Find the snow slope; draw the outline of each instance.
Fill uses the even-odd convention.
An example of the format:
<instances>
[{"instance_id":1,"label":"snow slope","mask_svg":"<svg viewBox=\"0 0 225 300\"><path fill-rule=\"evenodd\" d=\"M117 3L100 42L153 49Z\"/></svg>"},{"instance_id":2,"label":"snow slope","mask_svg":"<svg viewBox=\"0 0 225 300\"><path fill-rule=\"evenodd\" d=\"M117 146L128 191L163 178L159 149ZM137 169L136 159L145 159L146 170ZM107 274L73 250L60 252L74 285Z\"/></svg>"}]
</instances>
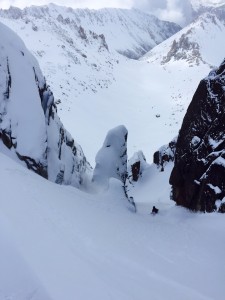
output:
<instances>
[{"instance_id":1,"label":"snow slope","mask_svg":"<svg viewBox=\"0 0 225 300\"><path fill-rule=\"evenodd\" d=\"M223 234L224 222L224 216L216 214L194 214L172 205L162 205L159 215L155 216L131 213L127 208L121 184L116 180L111 181L110 188L102 194L94 195L89 195L71 187L55 185L18 165L2 154L0 154L1 197L0 202L1 225L0 238L4 250L0 254L1 265L0 272L0 291L1 299L21 300L28 299L38 300L43 299L66 300L79 299L144 300L149 297L153 299L194 300L222 300L225 290L223 282L225 267L223 256L225 239ZM147 196L154 201L154 194ZM17 269L15 273L13 263L15 261ZM169 201L166 195L165 202Z\"/></svg>"}]
</instances>

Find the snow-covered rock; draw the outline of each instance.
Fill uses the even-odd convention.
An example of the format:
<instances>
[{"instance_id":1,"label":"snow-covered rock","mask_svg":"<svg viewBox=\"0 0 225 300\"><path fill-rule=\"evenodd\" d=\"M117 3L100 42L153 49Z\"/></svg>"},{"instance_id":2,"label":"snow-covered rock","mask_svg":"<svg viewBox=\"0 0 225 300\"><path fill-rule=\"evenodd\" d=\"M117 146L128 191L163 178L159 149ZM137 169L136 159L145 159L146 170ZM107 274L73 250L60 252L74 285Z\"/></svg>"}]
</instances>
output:
<instances>
[{"instance_id":1,"label":"snow-covered rock","mask_svg":"<svg viewBox=\"0 0 225 300\"><path fill-rule=\"evenodd\" d=\"M156 164L161 171L164 171L165 166L170 162L174 162L175 156L176 147L177 137L176 137L168 144L163 146L157 151L154 154L153 160L154 164Z\"/></svg>"},{"instance_id":2,"label":"snow-covered rock","mask_svg":"<svg viewBox=\"0 0 225 300\"><path fill-rule=\"evenodd\" d=\"M139 151L135 153L134 154L129 160L127 166L127 177L125 185L125 192L129 202L136 208L136 206L132 191L134 190L135 185L142 176L143 173L146 168L150 166L146 163L146 159L142 151Z\"/></svg>"},{"instance_id":3,"label":"snow-covered rock","mask_svg":"<svg viewBox=\"0 0 225 300\"><path fill-rule=\"evenodd\" d=\"M225 196L225 125L224 121L225 109L225 60L220 67L214 70L203 80L200 83L184 118L183 123L178 138L176 147L175 164L170 179L173 190L173 198L178 205L184 206L190 209L210 212L217 210L224 212L224 205L223 200Z\"/></svg>"},{"instance_id":4,"label":"snow-covered rock","mask_svg":"<svg viewBox=\"0 0 225 300\"><path fill-rule=\"evenodd\" d=\"M127 181L133 182L137 182L140 176L142 176L143 171L145 168L147 164L146 161L146 159L142 151L138 151L129 159L128 164L128 174Z\"/></svg>"},{"instance_id":5,"label":"snow-covered rock","mask_svg":"<svg viewBox=\"0 0 225 300\"><path fill-rule=\"evenodd\" d=\"M115 178L120 180L124 185L126 180L127 174L127 140L128 132L125 126L121 125L112 129L108 132L103 145L99 151L96 156L96 164L93 175L93 182L100 186L104 187L108 187L108 182L110 178Z\"/></svg>"},{"instance_id":6,"label":"snow-covered rock","mask_svg":"<svg viewBox=\"0 0 225 300\"><path fill-rule=\"evenodd\" d=\"M25 162L28 168L45 177L54 182L74 185L79 187L82 182L89 164L88 164L81 148L66 130L58 117L53 95L51 91L47 85L36 60L29 52L22 41L17 35L4 25L0 23L0 120L0 138L5 146L9 149L8 154L18 160ZM5 148L2 144L0 148Z\"/></svg>"}]
</instances>

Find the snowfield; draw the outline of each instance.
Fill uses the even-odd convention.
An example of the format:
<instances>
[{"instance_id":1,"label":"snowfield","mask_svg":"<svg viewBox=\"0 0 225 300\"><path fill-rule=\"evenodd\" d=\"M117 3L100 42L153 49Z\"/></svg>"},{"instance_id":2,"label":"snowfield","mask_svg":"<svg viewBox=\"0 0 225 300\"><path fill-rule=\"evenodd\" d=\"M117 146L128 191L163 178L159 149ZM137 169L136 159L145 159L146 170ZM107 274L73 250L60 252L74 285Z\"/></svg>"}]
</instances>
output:
<instances>
[{"instance_id":1,"label":"snowfield","mask_svg":"<svg viewBox=\"0 0 225 300\"><path fill-rule=\"evenodd\" d=\"M124 196L120 182L115 179L111 180L109 189L101 194L86 194L72 187L56 185L25 169L0 153L1 196L0 201L0 239L1 243L0 264L0 299L21 300L27 299L38 300L87 299L144 300L148 298L156 300L168 299L175 300L222 300L225 290L223 282L225 266L223 258L225 238L223 233L225 222L223 215L214 213L210 214L191 213L185 209L174 206L168 199L168 194L163 199L166 206L161 206L159 214L155 216L149 215L150 207L143 212L133 213L128 209L128 203ZM155 200L154 190L147 197L150 202Z\"/></svg>"}]
</instances>

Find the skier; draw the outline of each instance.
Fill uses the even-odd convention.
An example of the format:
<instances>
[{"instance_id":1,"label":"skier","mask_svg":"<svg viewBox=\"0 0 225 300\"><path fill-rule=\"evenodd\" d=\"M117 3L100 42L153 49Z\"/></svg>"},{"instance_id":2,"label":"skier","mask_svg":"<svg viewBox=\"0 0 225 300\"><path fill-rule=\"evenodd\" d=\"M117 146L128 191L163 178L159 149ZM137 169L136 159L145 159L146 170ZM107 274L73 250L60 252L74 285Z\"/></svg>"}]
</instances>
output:
<instances>
[{"instance_id":1,"label":"skier","mask_svg":"<svg viewBox=\"0 0 225 300\"><path fill-rule=\"evenodd\" d=\"M153 205L152 212L151 214L154 215L158 213L159 209L158 209L154 206Z\"/></svg>"}]
</instances>

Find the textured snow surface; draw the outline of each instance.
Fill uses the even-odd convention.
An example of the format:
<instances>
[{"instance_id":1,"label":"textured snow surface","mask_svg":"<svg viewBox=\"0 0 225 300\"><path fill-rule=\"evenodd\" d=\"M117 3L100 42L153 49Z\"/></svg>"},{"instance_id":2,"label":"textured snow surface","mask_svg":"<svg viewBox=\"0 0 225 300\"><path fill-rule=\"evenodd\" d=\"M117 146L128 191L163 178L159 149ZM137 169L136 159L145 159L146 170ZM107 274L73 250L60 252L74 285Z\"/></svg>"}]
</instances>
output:
<instances>
[{"instance_id":1,"label":"textured snow surface","mask_svg":"<svg viewBox=\"0 0 225 300\"><path fill-rule=\"evenodd\" d=\"M139 200L143 202L137 215L127 209L127 203L119 180L111 180L108 190L101 194L89 195L71 187L60 186L47 181L0 154L1 197L0 202L0 239L1 243L0 262L0 291L1 299L20 300L28 299L43 300L105 299L126 300L165 299L182 300L222 300L225 290L223 282L225 267L223 258L225 238L223 232L225 224L224 216L219 214L194 214L175 206L170 202L168 192L156 199L155 189L157 185L163 191L164 185L161 179L154 181L155 188L149 188L149 193ZM161 209L156 216L149 215L151 207L156 204ZM163 173L151 169L149 176L156 172L163 177Z\"/></svg>"}]
</instances>

